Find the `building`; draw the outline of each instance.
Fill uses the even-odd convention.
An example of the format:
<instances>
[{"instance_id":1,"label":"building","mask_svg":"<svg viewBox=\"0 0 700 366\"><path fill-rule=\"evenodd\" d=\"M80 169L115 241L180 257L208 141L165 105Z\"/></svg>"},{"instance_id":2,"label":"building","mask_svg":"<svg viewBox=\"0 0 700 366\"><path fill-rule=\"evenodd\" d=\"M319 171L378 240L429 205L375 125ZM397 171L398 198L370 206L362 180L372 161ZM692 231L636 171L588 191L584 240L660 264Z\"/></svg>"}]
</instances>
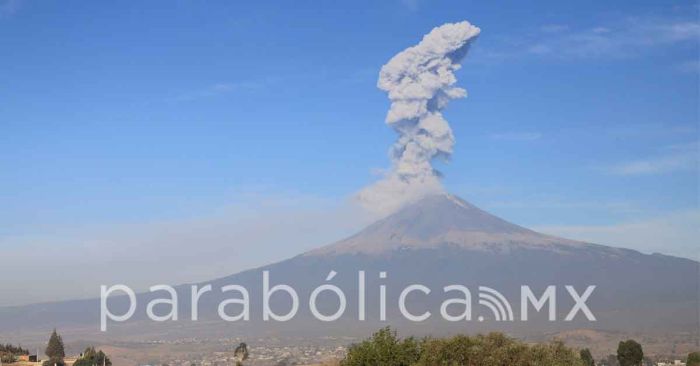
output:
<instances>
[{"instance_id":1,"label":"building","mask_svg":"<svg viewBox=\"0 0 700 366\"><path fill-rule=\"evenodd\" d=\"M657 366L686 366L686 363L681 361L682 360L675 360L672 362L667 362L669 363L663 362L661 362L657 363Z\"/></svg>"}]
</instances>

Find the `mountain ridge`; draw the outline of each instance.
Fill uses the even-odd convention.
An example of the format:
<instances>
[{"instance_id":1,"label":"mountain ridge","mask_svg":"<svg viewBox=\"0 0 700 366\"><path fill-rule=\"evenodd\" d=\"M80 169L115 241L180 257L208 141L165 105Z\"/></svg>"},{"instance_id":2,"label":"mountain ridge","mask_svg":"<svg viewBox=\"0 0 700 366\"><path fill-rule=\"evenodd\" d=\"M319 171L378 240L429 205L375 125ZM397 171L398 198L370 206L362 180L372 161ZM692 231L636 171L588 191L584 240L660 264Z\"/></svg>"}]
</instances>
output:
<instances>
[{"instance_id":1,"label":"mountain ridge","mask_svg":"<svg viewBox=\"0 0 700 366\"><path fill-rule=\"evenodd\" d=\"M697 290L700 263L686 258L644 254L634 250L592 244L541 234L498 218L454 196L440 195L425 198L378 221L346 239L278 262L207 281L176 286L181 317L185 318L190 314L191 284L211 285L215 290L234 283L250 291L251 322L237 322L234 330L218 318L217 307L230 296L217 290L207 294L199 304L200 318L212 324L202 331L194 322L156 324L146 319L146 303L163 295L149 292L137 294L138 306L134 317L126 323L110 324L118 337L140 336L163 328L189 335L204 332L256 334L260 335L281 333L316 335L353 333L360 336L376 328L379 321L376 312L368 314L368 322L357 322L357 300L349 297L346 315L337 323L322 323L312 317L308 308L301 308L299 316L290 323L261 322L263 272L269 271L272 284L284 283L296 289L301 299L306 299L332 273L338 273L332 281L350 296L358 293L357 271L366 271L367 278L367 303L375 310L378 302L377 288L381 285L388 287L387 304L397 304L399 290L411 284L422 284L434 290L430 296L418 296L409 301L409 307L418 311L440 309L441 291L445 285L456 283L475 289L486 286L496 289L514 302L516 311L522 285L527 285L539 293L549 286L573 286L580 291L590 285L597 286L589 304L600 321L594 324L577 319L573 322L549 322L535 314L529 322L450 323L434 318L425 323L411 323L390 307L386 324L419 331L444 332L463 332L466 323L470 332L500 330L527 335L589 327L618 331L659 330L688 331L699 327ZM27 331L48 326L75 329L99 337L99 298L0 308L0 333ZM126 296L114 296L109 302L116 313L123 313L128 307ZM331 314L337 306L333 299L319 301L319 309ZM274 309L287 309L289 304L284 298L274 297L269 305ZM378 276L383 272L389 275L385 278Z\"/></svg>"},{"instance_id":2,"label":"mountain ridge","mask_svg":"<svg viewBox=\"0 0 700 366\"><path fill-rule=\"evenodd\" d=\"M333 255L359 253L372 254L376 255L385 252L398 249L422 249L446 245L478 250L510 250L514 246L537 248L549 248L553 250L564 250L571 248L591 246L598 247L602 246L540 233L509 222L487 212L452 194L443 193L427 196L404 207L347 238L332 244L311 250L302 255Z\"/></svg>"}]
</instances>

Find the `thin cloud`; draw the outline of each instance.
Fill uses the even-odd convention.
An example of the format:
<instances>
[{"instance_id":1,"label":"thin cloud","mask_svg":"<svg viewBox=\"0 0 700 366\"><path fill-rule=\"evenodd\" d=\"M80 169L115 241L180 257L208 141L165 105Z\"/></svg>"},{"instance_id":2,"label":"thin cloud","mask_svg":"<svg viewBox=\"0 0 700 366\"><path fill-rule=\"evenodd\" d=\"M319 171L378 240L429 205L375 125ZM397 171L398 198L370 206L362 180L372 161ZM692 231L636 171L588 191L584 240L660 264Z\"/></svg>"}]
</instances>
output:
<instances>
[{"instance_id":1,"label":"thin cloud","mask_svg":"<svg viewBox=\"0 0 700 366\"><path fill-rule=\"evenodd\" d=\"M569 200L559 197L537 197L536 199L524 200L509 200L493 201L488 203L488 208L506 208L529 209L553 209L576 210L602 210L619 214L638 214L644 211L635 204L628 202L604 202L591 200L583 201L575 201Z\"/></svg>"},{"instance_id":2,"label":"thin cloud","mask_svg":"<svg viewBox=\"0 0 700 366\"><path fill-rule=\"evenodd\" d=\"M23 282L19 285L13 281L0 282L0 291L7 296L0 297L0 306L95 297L100 284L113 283L125 283L138 290L147 289L150 284L159 283L177 284L208 280L285 259L350 235L368 223L368 218L363 211L347 201L339 202L327 198L289 193L242 192L238 194L226 206L212 209L212 214L200 217L138 223L114 223L98 227L64 228L52 229L49 233L24 236L0 236L4 264L0 268L0 277L7 278L23 272ZM32 271L26 272L27 263L33 263ZM49 275L58 282L44 281ZM59 287L55 283L70 284Z\"/></svg>"},{"instance_id":3,"label":"thin cloud","mask_svg":"<svg viewBox=\"0 0 700 366\"><path fill-rule=\"evenodd\" d=\"M0 18L4 18L12 16L18 12L22 5L22 0L0 0Z\"/></svg>"},{"instance_id":4,"label":"thin cloud","mask_svg":"<svg viewBox=\"0 0 700 366\"><path fill-rule=\"evenodd\" d=\"M543 32L527 50L532 54L566 58L628 57L635 56L652 47L666 46L686 42L696 42L700 34L700 25L696 21L641 18L629 18L611 25L600 25L585 29L568 29L558 32Z\"/></svg>"},{"instance_id":5,"label":"thin cloud","mask_svg":"<svg viewBox=\"0 0 700 366\"><path fill-rule=\"evenodd\" d=\"M673 255L700 260L700 251L697 246L697 239L700 235L700 228L697 224L700 220L700 210L696 209L678 211L643 220L631 221L608 225L572 226L546 226L534 228L538 231L559 236L580 240L592 243L630 248L649 253L659 253Z\"/></svg>"},{"instance_id":6,"label":"thin cloud","mask_svg":"<svg viewBox=\"0 0 700 366\"><path fill-rule=\"evenodd\" d=\"M639 56L654 49L685 44L695 44L700 36L700 25L695 18L648 17L628 17L609 22L596 24L586 27L577 27L567 24L547 24L534 29L524 30L516 37L500 37L499 45L491 48L484 46L480 47L479 56L491 60L506 60L520 58L525 56L573 60L578 59L594 59L627 58ZM498 40L497 35L493 40Z\"/></svg>"},{"instance_id":7,"label":"thin cloud","mask_svg":"<svg viewBox=\"0 0 700 366\"><path fill-rule=\"evenodd\" d=\"M538 132L510 132L508 133L500 133L492 134L490 137L495 140L510 141L532 141L539 140L542 136L542 134Z\"/></svg>"},{"instance_id":8,"label":"thin cloud","mask_svg":"<svg viewBox=\"0 0 700 366\"><path fill-rule=\"evenodd\" d=\"M178 102L183 102L219 96L225 94L242 91L252 91L261 89L267 86L272 81L266 79L262 80L235 82L225 82L213 84L207 87L198 90L194 90L178 94L167 100Z\"/></svg>"},{"instance_id":9,"label":"thin cloud","mask_svg":"<svg viewBox=\"0 0 700 366\"><path fill-rule=\"evenodd\" d=\"M695 143L669 146L666 150L665 154L659 156L622 163L613 166L607 169L612 174L625 176L665 174L681 171L694 171L698 169L698 157L697 142Z\"/></svg>"},{"instance_id":10,"label":"thin cloud","mask_svg":"<svg viewBox=\"0 0 700 366\"><path fill-rule=\"evenodd\" d=\"M684 73L691 73L695 74L700 73L700 60L689 60L680 63L676 65L676 70L677 70Z\"/></svg>"},{"instance_id":11,"label":"thin cloud","mask_svg":"<svg viewBox=\"0 0 700 366\"><path fill-rule=\"evenodd\" d=\"M558 33L563 32L569 30L569 26L564 24L548 24L540 27L540 31L544 32L545 33Z\"/></svg>"},{"instance_id":12,"label":"thin cloud","mask_svg":"<svg viewBox=\"0 0 700 366\"><path fill-rule=\"evenodd\" d=\"M418 10L420 6L419 0L400 0L401 4L407 9L412 12L414 12Z\"/></svg>"},{"instance_id":13,"label":"thin cloud","mask_svg":"<svg viewBox=\"0 0 700 366\"><path fill-rule=\"evenodd\" d=\"M667 123L656 122L652 123L634 123L622 124L606 127L602 132L610 137L627 139L631 138L638 139L657 139L661 137L692 137L698 135L698 125L695 123Z\"/></svg>"}]
</instances>

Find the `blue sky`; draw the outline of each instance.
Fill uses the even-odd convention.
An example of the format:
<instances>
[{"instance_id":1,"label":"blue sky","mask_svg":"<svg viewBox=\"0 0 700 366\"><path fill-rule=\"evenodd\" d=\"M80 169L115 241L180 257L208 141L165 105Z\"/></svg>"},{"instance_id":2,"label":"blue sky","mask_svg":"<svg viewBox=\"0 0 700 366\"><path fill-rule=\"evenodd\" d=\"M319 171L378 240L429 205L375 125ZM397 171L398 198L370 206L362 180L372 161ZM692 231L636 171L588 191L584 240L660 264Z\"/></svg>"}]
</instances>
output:
<instances>
[{"instance_id":1,"label":"blue sky","mask_svg":"<svg viewBox=\"0 0 700 366\"><path fill-rule=\"evenodd\" d=\"M556 233L634 248L638 236L655 239L636 248L694 257L698 215L698 4L686 1L611 1L518 3L493 1L364 1L323 3L308 1L256 2L211 2L179 1L123 2L110 6L97 2L50 2L2 0L0 12L0 245L26 259L46 248L59 248L98 230L148 223L195 221L227 212L247 194L285 199L298 205L346 201L389 166L387 152L396 135L383 123L389 102L376 86L378 71L394 54L418 42L433 26L466 19L483 29L480 37L458 73L459 85L469 90L469 98L452 102L445 112L457 139L452 161L439 164L447 189L510 221ZM313 239L315 245L351 229L344 227ZM258 253L250 265L281 258ZM234 272L223 264L218 274ZM295 246L279 255L294 255ZM28 242L35 246L23 254Z\"/></svg>"}]
</instances>

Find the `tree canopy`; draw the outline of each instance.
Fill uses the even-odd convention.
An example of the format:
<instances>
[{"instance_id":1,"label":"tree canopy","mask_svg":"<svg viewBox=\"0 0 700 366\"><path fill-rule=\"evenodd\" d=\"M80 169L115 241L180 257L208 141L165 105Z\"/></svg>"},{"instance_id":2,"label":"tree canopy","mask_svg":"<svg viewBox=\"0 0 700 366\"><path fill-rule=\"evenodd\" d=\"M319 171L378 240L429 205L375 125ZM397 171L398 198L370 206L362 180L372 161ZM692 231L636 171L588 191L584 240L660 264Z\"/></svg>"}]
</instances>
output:
<instances>
[{"instance_id":1,"label":"tree canopy","mask_svg":"<svg viewBox=\"0 0 700 366\"><path fill-rule=\"evenodd\" d=\"M420 355L420 351L418 343L414 338L399 339L396 332L387 327L373 334L371 338L360 343L351 346L345 358L340 364L344 366L375 365L385 365L390 366L411 365L418 361Z\"/></svg>"},{"instance_id":2,"label":"tree canopy","mask_svg":"<svg viewBox=\"0 0 700 366\"><path fill-rule=\"evenodd\" d=\"M234 352L234 356L236 361L236 365L239 366L248 358L249 354L249 352L246 343L240 343L238 347L236 348Z\"/></svg>"},{"instance_id":3,"label":"tree canopy","mask_svg":"<svg viewBox=\"0 0 700 366\"><path fill-rule=\"evenodd\" d=\"M17 356L21 355L25 355L29 354L28 350L24 349L19 346L14 346L10 344L0 344L0 363L12 363L17 360Z\"/></svg>"},{"instance_id":4,"label":"tree canopy","mask_svg":"<svg viewBox=\"0 0 700 366\"><path fill-rule=\"evenodd\" d=\"M25 349L20 346L14 346L10 344L0 344L0 354L26 355L29 354L29 350Z\"/></svg>"},{"instance_id":5,"label":"tree canopy","mask_svg":"<svg viewBox=\"0 0 700 366\"><path fill-rule=\"evenodd\" d=\"M93 347L89 347L85 349L82 355L72 366L104 366L102 365L111 366L112 363L108 356L101 350L97 350Z\"/></svg>"},{"instance_id":6,"label":"tree canopy","mask_svg":"<svg viewBox=\"0 0 700 366\"><path fill-rule=\"evenodd\" d=\"M595 366L595 362L593 357L589 349L585 348L580 351L580 357L586 366Z\"/></svg>"},{"instance_id":7,"label":"tree canopy","mask_svg":"<svg viewBox=\"0 0 700 366\"><path fill-rule=\"evenodd\" d=\"M617 359L620 366L637 366L641 365L644 357L642 347L639 343L631 339L626 341L621 341L618 346L617 353Z\"/></svg>"},{"instance_id":8,"label":"tree canopy","mask_svg":"<svg viewBox=\"0 0 700 366\"><path fill-rule=\"evenodd\" d=\"M49 359L43 362L43 366L63 366L65 365L64 361L65 353L64 345L61 336L57 332L55 328L50 337L45 353L49 358Z\"/></svg>"},{"instance_id":9,"label":"tree canopy","mask_svg":"<svg viewBox=\"0 0 700 366\"><path fill-rule=\"evenodd\" d=\"M65 356L65 351L63 342L61 336L57 334L56 328L54 329L50 337L45 353L49 358L61 359L62 360Z\"/></svg>"},{"instance_id":10,"label":"tree canopy","mask_svg":"<svg viewBox=\"0 0 700 366\"><path fill-rule=\"evenodd\" d=\"M686 362L687 366L700 366L700 352L693 352L688 355L687 360Z\"/></svg>"},{"instance_id":11,"label":"tree canopy","mask_svg":"<svg viewBox=\"0 0 700 366\"><path fill-rule=\"evenodd\" d=\"M559 342L554 342L549 344L529 345L498 333L471 337L462 335L449 338L426 338L418 340L412 337L401 339L389 328L383 328L374 334L371 338L350 347L346 356L341 362L341 366L426 366L441 365L450 366L473 365L507 366L516 365L579 366L585 366L578 353Z\"/></svg>"}]
</instances>

